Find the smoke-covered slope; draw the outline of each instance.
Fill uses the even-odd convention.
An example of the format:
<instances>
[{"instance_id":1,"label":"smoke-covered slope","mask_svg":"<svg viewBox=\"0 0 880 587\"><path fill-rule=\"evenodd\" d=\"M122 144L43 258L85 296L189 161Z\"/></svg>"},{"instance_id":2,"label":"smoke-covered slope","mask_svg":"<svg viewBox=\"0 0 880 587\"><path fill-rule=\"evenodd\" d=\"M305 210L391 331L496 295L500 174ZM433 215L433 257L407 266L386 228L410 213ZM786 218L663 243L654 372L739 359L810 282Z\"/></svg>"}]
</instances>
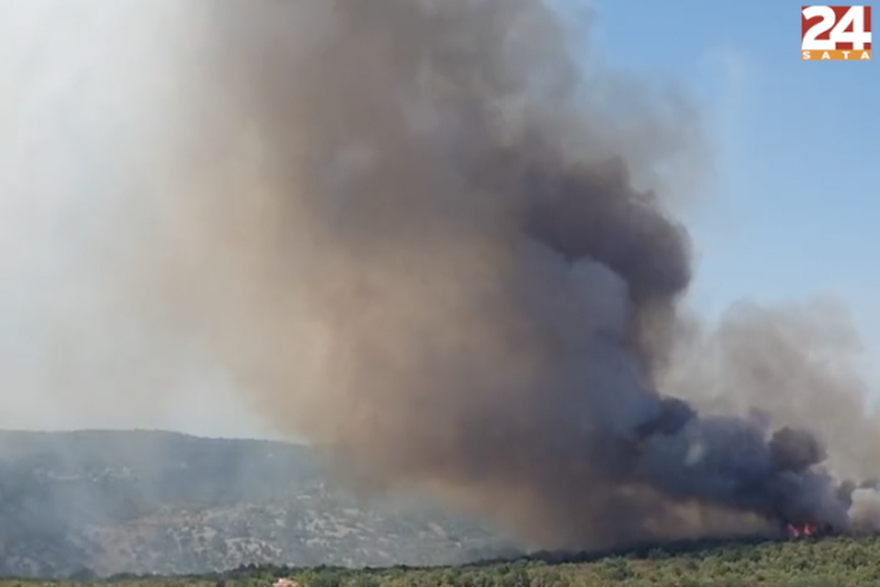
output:
<instances>
[{"instance_id":1,"label":"smoke-covered slope","mask_svg":"<svg viewBox=\"0 0 880 587\"><path fill-rule=\"evenodd\" d=\"M188 412L181 396L203 389L209 405L228 405L229 393L266 427L329 449L352 487L430 495L451 509L470 512L543 549L591 550L685 538L783 533L787 524L842 533L880 530L880 495L871 479L880 473L880 412L867 408L868 386L860 375L858 339L844 307L820 303L736 304L714 321L691 315L688 301L699 249L686 224L688 203L705 191L714 143L698 98L656 79L608 69L588 26L581 27L544 0L259 0L79 1L76 9L94 29L67 23L59 29L88 47L76 76L59 53L12 69L26 92L16 89L8 163L8 193L49 209L49 193L89 220L60 232L71 235L52 262L66 268L56 287L21 288L21 297L50 298L23 327L40 342L28 344L30 371L14 379L16 389L41 389L53 411L103 422L146 422ZM42 106L43 82L59 89L50 106Z\"/></svg>"},{"instance_id":2,"label":"smoke-covered slope","mask_svg":"<svg viewBox=\"0 0 880 587\"><path fill-rule=\"evenodd\" d=\"M318 455L305 447L276 442L206 439L165 432L101 432L61 433L0 432L0 575L66 576L85 567L99 573L189 573L234 567L246 563L377 565L399 563L433 563L456 562L479 556L491 543L488 533L476 526L416 506L401 508L359 500L338 490L325 475Z\"/></svg>"}]
</instances>

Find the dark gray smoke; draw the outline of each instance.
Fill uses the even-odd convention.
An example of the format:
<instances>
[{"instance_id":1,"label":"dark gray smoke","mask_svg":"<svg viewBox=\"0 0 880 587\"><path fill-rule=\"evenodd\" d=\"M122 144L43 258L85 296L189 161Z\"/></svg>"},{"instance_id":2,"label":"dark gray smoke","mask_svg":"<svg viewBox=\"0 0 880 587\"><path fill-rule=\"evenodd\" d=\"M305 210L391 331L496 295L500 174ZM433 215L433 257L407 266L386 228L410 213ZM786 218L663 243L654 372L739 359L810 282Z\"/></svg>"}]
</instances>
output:
<instances>
[{"instance_id":1,"label":"dark gray smoke","mask_svg":"<svg viewBox=\"0 0 880 587\"><path fill-rule=\"evenodd\" d=\"M278 427L332 449L353 479L381 489L427 492L497 521L540 547L601 547L630 541L761 530L774 520L813 521L849 529L848 501L837 494L837 480L819 466L827 454L821 438L805 430L818 405L861 406L860 383L820 353L839 320L811 329L814 312L739 311L717 330L692 324L678 309L692 277L690 244L685 229L671 215L703 165L700 115L680 96L593 66L581 67L573 52L584 43L540 0L226 0L194 5L186 48L178 55L185 107L174 120L175 144L149 197L151 215L127 253L125 304L135 304L158 334L208 345L232 371L248 399ZM839 411L861 432L877 430L861 408ZM855 473L872 460L855 448L837 454ZM835 414L823 426L842 422Z\"/></svg>"}]
</instances>

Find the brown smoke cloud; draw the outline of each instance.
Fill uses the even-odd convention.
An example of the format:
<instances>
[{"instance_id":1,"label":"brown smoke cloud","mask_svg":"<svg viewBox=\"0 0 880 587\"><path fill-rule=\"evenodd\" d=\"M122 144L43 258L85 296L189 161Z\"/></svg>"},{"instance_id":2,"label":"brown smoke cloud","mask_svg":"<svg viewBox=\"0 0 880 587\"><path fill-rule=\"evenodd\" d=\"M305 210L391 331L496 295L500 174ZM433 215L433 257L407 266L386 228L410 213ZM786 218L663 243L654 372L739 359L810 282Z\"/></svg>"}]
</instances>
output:
<instances>
[{"instance_id":1,"label":"brown smoke cloud","mask_svg":"<svg viewBox=\"0 0 880 587\"><path fill-rule=\"evenodd\" d=\"M540 0L330 0L289 2L227 0L195 5L178 65L183 73L172 147L164 155L162 170L137 201L145 206L114 271L124 284L119 307L140 312L158 340L206 345L231 369L248 400L278 427L330 449L353 479L385 490L429 492L457 507L483 514L541 547L593 548L643 540L767 529L765 518L817 521L845 530L852 524L834 478L819 466L828 453L851 475L880 463L866 439L876 437L875 419L865 414L862 385L847 365L849 335L838 315L809 308L735 308L718 329L695 324L678 309L692 276L688 232L674 219L676 178L698 176L701 124L698 113L681 97L601 69L582 69L572 54L573 32Z\"/></svg>"}]
</instances>

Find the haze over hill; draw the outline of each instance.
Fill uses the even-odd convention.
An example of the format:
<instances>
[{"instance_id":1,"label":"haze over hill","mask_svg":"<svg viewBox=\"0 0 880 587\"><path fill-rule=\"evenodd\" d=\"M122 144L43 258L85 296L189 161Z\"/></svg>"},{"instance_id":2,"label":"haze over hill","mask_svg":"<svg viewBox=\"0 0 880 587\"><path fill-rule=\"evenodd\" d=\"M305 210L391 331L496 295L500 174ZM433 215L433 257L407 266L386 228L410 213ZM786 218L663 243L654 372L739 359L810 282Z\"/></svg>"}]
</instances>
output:
<instances>
[{"instance_id":1,"label":"haze over hill","mask_svg":"<svg viewBox=\"0 0 880 587\"><path fill-rule=\"evenodd\" d=\"M597 549L647 540L778 531L782 523L880 529L880 491L855 483L880 473L880 414L865 410L866 385L852 364L858 345L845 310L833 305L734 306L719 324L702 324L683 307L694 273L692 242L679 214L701 186L707 142L701 112L678 88L603 69L587 34L541 0L104 1L60 5L36 18L64 22L90 12L89 28L70 26L65 32L88 48L79 68L60 68L27 91L10 91L14 107L0 109L0 125L14 137L3 142L2 192L27 206L61 202L65 213L38 227L42 241L15 220L10 249L27 250L26 268L40 260L56 270L51 287L41 280L15 290L16 302L32 311L9 335L9 389L45 392L55 413L146 422L198 388L209 411L225 390L278 431L330 448L353 486L430 494L451 508L472 512L546 548ZM40 43L35 54L14 64L11 78L26 81L45 55ZM39 107L49 85L56 90L57 109ZM196 401L179 414L203 414Z\"/></svg>"},{"instance_id":2,"label":"haze over hill","mask_svg":"<svg viewBox=\"0 0 880 587\"><path fill-rule=\"evenodd\" d=\"M497 553L504 544L479 524L450 516L425 504L371 501L340 491L327 474L320 456L310 448L279 442L199 438L175 433L146 431L126 432L89 431L62 433L0 432L0 576L64 576L88 569L102 575L124 572L174 574L224 570L244 564L266 562L294 565L369 565L457 563Z\"/></svg>"}]
</instances>

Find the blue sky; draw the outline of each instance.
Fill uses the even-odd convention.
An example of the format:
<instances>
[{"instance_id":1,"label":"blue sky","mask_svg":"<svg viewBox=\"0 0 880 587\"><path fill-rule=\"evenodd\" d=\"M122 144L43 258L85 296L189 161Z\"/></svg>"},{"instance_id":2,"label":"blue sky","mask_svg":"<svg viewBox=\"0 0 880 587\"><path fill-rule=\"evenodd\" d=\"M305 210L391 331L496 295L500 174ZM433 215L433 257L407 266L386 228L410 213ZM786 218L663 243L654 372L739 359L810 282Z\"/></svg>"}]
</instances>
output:
<instances>
[{"instance_id":1,"label":"blue sky","mask_svg":"<svg viewBox=\"0 0 880 587\"><path fill-rule=\"evenodd\" d=\"M743 298L771 302L830 294L846 301L865 340L871 363L880 364L880 150L880 65L877 61L853 63L800 61L800 2L745 0L596 0L595 39L607 64L632 71L680 78L704 103L710 118L717 156L717 174L692 226L700 257L699 273L693 291L693 304L713 315L732 302Z\"/></svg>"}]
</instances>

